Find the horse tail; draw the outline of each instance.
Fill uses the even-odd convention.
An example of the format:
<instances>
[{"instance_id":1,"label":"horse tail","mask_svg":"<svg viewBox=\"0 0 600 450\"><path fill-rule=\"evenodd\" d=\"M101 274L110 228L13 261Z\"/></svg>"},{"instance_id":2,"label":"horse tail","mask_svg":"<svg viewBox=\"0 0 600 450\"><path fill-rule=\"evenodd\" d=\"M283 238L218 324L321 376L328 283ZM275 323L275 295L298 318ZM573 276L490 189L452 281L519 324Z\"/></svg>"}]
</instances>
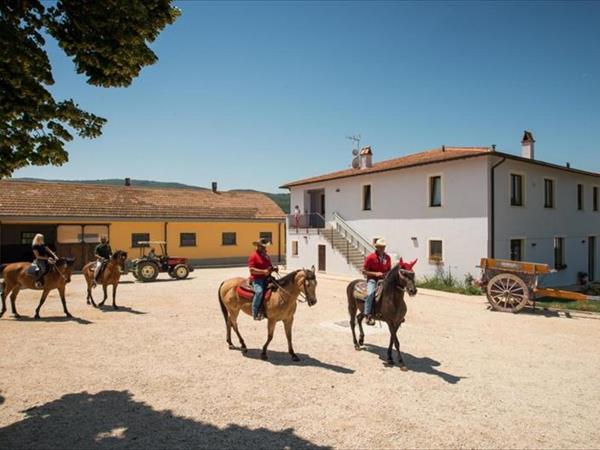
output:
<instances>
[{"instance_id":1,"label":"horse tail","mask_svg":"<svg viewBox=\"0 0 600 450\"><path fill-rule=\"evenodd\" d=\"M224 280L219 287L218 290L218 296L220 307L224 317L226 324L228 323L229 315L228 311L223 301L221 294L221 289L225 282Z\"/></svg>"}]
</instances>

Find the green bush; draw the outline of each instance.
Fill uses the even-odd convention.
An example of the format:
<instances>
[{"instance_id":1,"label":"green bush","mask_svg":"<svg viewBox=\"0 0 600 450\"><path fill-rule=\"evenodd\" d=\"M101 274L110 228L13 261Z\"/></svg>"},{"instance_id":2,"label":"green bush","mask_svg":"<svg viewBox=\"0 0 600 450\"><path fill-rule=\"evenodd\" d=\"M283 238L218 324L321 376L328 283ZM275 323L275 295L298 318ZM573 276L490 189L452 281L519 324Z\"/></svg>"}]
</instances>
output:
<instances>
[{"instance_id":1,"label":"green bush","mask_svg":"<svg viewBox=\"0 0 600 450\"><path fill-rule=\"evenodd\" d=\"M450 271L446 272L440 267L437 271L435 276L431 277L425 277L417 282L417 287L461 294L466 295L481 295L482 293L481 289L474 284L474 279L471 274L467 274L464 280L460 281L452 275Z\"/></svg>"}]
</instances>

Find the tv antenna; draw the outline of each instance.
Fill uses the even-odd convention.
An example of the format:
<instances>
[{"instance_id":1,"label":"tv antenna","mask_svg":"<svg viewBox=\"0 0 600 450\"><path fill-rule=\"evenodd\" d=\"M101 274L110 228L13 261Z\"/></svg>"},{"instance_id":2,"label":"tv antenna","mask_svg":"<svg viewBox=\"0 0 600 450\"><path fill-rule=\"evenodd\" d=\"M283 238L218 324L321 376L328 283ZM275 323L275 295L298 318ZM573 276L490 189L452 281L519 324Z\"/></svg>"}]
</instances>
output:
<instances>
[{"instance_id":1,"label":"tv antenna","mask_svg":"<svg viewBox=\"0 0 600 450\"><path fill-rule=\"evenodd\" d=\"M355 146L355 148L353 148L352 154L355 156L357 156L360 149L360 146L361 136L359 133L358 135L346 136L346 138L354 142Z\"/></svg>"}]
</instances>

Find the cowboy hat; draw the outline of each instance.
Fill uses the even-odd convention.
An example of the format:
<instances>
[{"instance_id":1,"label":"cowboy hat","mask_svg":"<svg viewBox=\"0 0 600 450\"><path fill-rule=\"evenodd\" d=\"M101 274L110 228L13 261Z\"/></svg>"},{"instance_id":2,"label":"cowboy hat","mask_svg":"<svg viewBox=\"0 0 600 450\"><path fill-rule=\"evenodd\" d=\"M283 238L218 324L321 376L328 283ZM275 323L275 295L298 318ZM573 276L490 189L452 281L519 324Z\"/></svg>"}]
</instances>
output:
<instances>
[{"instance_id":1,"label":"cowboy hat","mask_svg":"<svg viewBox=\"0 0 600 450\"><path fill-rule=\"evenodd\" d=\"M376 240L374 244L375 247L385 247L387 245L385 240L381 238L380 238Z\"/></svg>"},{"instance_id":2,"label":"cowboy hat","mask_svg":"<svg viewBox=\"0 0 600 450\"><path fill-rule=\"evenodd\" d=\"M268 239L264 238L260 238L259 240L253 242L252 244L256 246L259 246L266 247L271 245L271 243Z\"/></svg>"}]
</instances>

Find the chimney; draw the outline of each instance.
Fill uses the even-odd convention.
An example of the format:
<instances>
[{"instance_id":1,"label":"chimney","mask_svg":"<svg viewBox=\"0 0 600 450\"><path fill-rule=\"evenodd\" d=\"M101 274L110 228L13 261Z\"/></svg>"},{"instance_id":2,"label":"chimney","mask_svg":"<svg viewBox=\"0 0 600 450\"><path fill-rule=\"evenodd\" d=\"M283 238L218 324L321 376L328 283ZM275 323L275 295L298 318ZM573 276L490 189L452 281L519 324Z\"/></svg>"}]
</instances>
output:
<instances>
[{"instance_id":1,"label":"chimney","mask_svg":"<svg viewBox=\"0 0 600 450\"><path fill-rule=\"evenodd\" d=\"M531 159L535 159L534 150L534 145L535 141L533 135L530 131L525 130L521 143L522 150L521 155L524 158Z\"/></svg>"},{"instance_id":2,"label":"chimney","mask_svg":"<svg viewBox=\"0 0 600 450\"><path fill-rule=\"evenodd\" d=\"M217 193L218 192L217 187L217 182L212 182L212 191L213 193Z\"/></svg>"},{"instance_id":3,"label":"chimney","mask_svg":"<svg viewBox=\"0 0 600 450\"><path fill-rule=\"evenodd\" d=\"M125 177L125 186L129 187L130 185L131 187L131 178L127 177L126 179Z\"/></svg>"},{"instance_id":4,"label":"chimney","mask_svg":"<svg viewBox=\"0 0 600 450\"><path fill-rule=\"evenodd\" d=\"M360 170L372 167L372 150L370 146L365 146L367 147L362 148L359 153L359 166Z\"/></svg>"}]
</instances>

